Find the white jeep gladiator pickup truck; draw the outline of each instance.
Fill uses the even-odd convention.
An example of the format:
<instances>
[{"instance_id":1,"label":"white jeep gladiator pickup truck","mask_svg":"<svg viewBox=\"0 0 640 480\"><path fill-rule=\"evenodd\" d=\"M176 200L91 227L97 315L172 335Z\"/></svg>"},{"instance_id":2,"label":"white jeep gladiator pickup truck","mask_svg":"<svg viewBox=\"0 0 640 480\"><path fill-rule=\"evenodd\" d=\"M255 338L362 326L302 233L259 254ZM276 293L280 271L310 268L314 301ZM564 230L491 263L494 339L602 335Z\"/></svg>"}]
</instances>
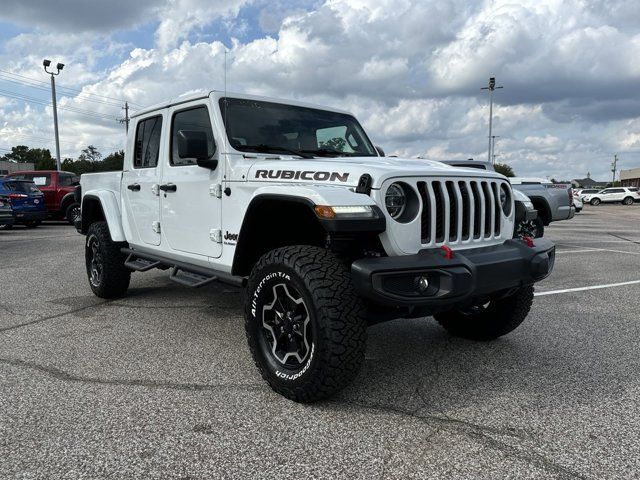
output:
<instances>
[{"instance_id":1,"label":"white jeep gladiator pickup truck","mask_svg":"<svg viewBox=\"0 0 640 480\"><path fill-rule=\"evenodd\" d=\"M513 192L506 178L494 172L459 169L438 162L385 157L372 143L356 119L347 112L297 102L212 92L173 100L138 112L131 120L123 171L83 175L76 194L81 201L81 217L75 227L86 236L86 268L91 290L103 299L126 295L132 271L169 268L171 280L195 288L217 280L246 288L245 328L250 351L263 378L277 392L296 401L315 401L335 393L353 378L364 359L367 325L389 319L433 316L451 334L478 340L491 340L512 331L526 318L532 304L534 283L548 276L554 266L555 246L545 239L512 239L516 214Z\"/></svg>"}]
</instances>

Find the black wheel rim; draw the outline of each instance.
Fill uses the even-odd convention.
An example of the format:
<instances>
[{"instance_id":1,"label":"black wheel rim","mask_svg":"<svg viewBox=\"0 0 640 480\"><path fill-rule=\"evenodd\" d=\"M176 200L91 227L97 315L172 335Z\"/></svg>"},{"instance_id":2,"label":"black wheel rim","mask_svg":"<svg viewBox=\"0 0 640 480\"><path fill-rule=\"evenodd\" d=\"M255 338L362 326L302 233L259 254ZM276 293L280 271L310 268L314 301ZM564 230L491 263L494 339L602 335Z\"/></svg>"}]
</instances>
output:
<instances>
[{"instance_id":1,"label":"black wheel rim","mask_svg":"<svg viewBox=\"0 0 640 480\"><path fill-rule=\"evenodd\" d=\"M80 216L80 207L74 207L71 211L71 216L70 220L73 222L75 222Z\"/></svg>"},{"instance_id":2,"label":"black wheel rim","mask_svg":"<svg viewBox=\"0 0 640 480\"><path fill-rule=\"evenodd\" d=\"M95 287L99 287L100 285L103 274L103 260L98 239L94 235L89 240L88 248L89 256L89 277L91 284Z\"/></svg>"},{"instance_id":3,"label":"black wheel rim","mask_svg":"<svg viewBox=\"0 0 640 480\"><path fill-rule=\"evenodd\" d=\"M516 232L516 236L519 238L529 237L536 238L538 237L538 228L537 224L532 220L527 221L521 221L518 225Z\"/></svg>"},{"instance_id":4,"label":"black wheel rim","mask_svg":"<svg viewBox=\"0 0 640 480\"><path fill-rule=\"evenodd\" d=\"M284 283L278 283L273 286L265 302L262 312L262 331L268 352L278 364L291 369L298 369L307 361L313 345L313 328L309 311L301 294L293 287Z\"/></svg>"}]
</instances>

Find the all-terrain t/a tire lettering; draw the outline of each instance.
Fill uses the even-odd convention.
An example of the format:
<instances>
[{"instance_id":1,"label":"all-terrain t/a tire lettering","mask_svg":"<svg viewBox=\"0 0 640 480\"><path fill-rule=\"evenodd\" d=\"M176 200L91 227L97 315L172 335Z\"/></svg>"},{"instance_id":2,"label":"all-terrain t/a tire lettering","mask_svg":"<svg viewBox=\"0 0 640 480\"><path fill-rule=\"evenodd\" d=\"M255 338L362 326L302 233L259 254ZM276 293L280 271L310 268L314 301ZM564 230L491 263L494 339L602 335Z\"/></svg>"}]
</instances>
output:
<instances>
[{"instance_id":1,"label":"all-terrain t/a tire lettering","mask_svg":"<svg viewBox=\"0 0 640 480\"><path fill-rule=\"evenodd\" d=\"M262 376L275 391L295 401L309 402L325 398L342 389L357 373L364 359L366 335L366 323L362 301L355 295L348 269L329 251L314 246L293 246L276 249L264 255L254 267L248 282L245 321L247 340L255 362Z\"/></svg>"},{"instance_id":2,"label":"all-terrain t/a tire lettering","mask_svg":"<svg viewBox=\"0 0 640 480\"><path fill-rule=\"evenodd\" d=\"M95 295L102 298L116 298L125 295L130 282L131 271L123 265L127 256L120 251L125 244L111 241L107 223L103 221L94 223L88 229L85 246L85 262L90 286Z\"/></svg>"}]
</instances>

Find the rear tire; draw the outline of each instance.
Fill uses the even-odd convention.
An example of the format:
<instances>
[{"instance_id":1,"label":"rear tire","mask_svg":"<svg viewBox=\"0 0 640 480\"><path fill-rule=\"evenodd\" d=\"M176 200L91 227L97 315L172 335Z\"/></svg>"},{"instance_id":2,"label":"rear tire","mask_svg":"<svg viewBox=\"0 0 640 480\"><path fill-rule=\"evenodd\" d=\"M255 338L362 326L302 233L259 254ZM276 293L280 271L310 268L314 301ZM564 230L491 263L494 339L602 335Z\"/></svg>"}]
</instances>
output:
<instances>
[{"instance_id":1,"label":"rear tire","mask_svg":"<svg viewBox=\"0 0 640 480\"><path fill-rule=\"evenodd\" d=\"M117 298L125 295L130 282L131 271L123 265L127 256L121 252L121 248L127 245L123 242L112 242L106 221L92 223L88 230L85 245L85 259L88 278L90 287L95 295L102 298Z\"/></svg>"},{"instance_id":2,"label":"rear tire","mask_svg":"<svg viewBox=\"0 0 640 480\"><path fill-rule=\"evenodd\" d=\"M434 316L438 323L452 335L463 338L481 341L490 341L509 333L519 326L527 316L532 305L534 289L532 285L519 288L513 295L496 300L491 300L488 304L476 306L463 310L454 310L439 314Z\"/></svg>"},{"instance_id":3,"label":"rear tire","mask_svg":"<svg viewBox=\"0 0 640 480\"><path fill-rule=\"evenodd\" d=\"M634 202L633 198L631 197L625 197L622 203L625 205L632 205Z\"/></svg>"},{"instance_id":4,"label":"rear tire","mask_svg":"<svg viewBox=\"0 0 640 480\"><path fill-rule=\"evenodd\" d=\"M601 202L601 200L597 198L595 198L590 201L590 203L591 205L596 206L600 204Z\"/></svg>"},{"instance_id":5,"label":"rear tire","mask_svg":"<svg viewBox=\"0 0 640 480\"><path fill-rule=\"evenodd\" d=\"M77 203L72 203L72 204L68 206L65 212L65 217L69 224L74 225L75 219L79 217L81 213L80 209L80 205Z\"/></svg>"},{"instance_id":6,"label":"rear tire","mask_svg":"<svg viewBox=\"0 0 640 480\"><path fill-rule=\"evenodd\" d=\"M2 224L4 225L0 225L0 230L11 230L13 228L13 224Z\"/></svg>"},{"instance_id":7,"label":"rear tire","mask_svg":"<svg viewBox=\"0 0 640 480\"><path fill-rule=\"evenodd\" d=\"M256 365L263 378L277 393L297 402L312 402L329 397L345 387L355 376L364 360L366 337L365 307L353 288L349 270L330 251L312 246L289 246L268 252L255 265L248 280L245 319L245 327L248 344Z\"/></svg>"}]
</instances>

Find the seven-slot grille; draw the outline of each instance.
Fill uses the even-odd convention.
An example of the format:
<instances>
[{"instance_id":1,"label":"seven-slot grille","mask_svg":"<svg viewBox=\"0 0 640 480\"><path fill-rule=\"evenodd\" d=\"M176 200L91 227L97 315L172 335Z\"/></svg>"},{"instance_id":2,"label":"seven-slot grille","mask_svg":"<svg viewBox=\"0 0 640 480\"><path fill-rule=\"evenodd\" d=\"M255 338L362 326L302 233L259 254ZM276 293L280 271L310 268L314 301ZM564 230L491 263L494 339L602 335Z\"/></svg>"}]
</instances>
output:
<instances>
[{"instance_id":1,"label":"seven-slot grille","mask_svg":"<svg viewBox=\"0 0 640 480\"><path fill-rule=\"evenodd\" d=\"M456 243L473 240L499 237L501 222L500 190L501 182L484 179L480 180L435 179L417 182L417 187L422 201L421 222L421 241L423 245L446 243Z\"/></svg>"}]
</instances>

